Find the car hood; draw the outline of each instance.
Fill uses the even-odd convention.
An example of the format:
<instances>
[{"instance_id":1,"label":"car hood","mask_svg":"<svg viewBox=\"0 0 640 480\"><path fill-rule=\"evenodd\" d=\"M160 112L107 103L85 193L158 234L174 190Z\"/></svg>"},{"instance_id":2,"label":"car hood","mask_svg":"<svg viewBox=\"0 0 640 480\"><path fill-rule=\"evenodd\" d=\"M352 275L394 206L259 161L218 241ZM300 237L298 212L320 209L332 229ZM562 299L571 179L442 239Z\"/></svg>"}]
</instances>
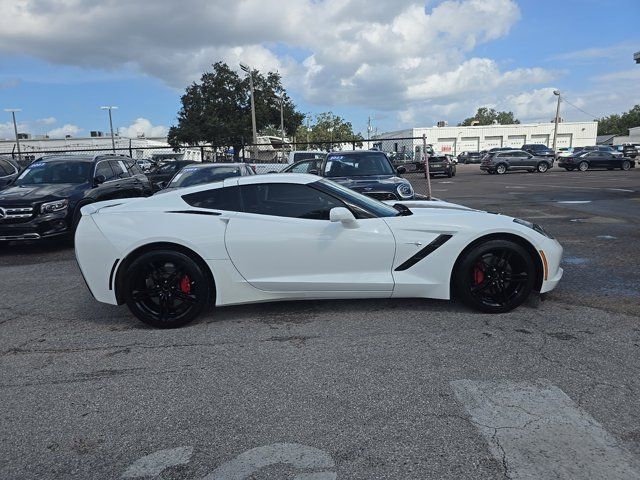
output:
<instances>
[{"instance_id":1,"label":"car hood","mask_svg":"<svg viewBox=\"0 0 640 480\"><path fill-rule=\"evenodd\" d=\"M41 185L29 185L13 186L0 191L0 204L21 204L42 201L52 200L62 198L68 198L76 192L83 189L86 185L68 184L45 184Z\"/></svg>"},{"instance_id":2,"label":"car hood","mask_svg":"<svg viewBox=\"0 0 640 480\"><path fill-rule=\"evenodd\" d=\"M399 184L410 183L405 179L392 175L376 175L378 176L355 177L326 177L329 179L346 187L360 192L370 190L374 188L377 190L394 191Z\"/></svg>"}]
</instances>

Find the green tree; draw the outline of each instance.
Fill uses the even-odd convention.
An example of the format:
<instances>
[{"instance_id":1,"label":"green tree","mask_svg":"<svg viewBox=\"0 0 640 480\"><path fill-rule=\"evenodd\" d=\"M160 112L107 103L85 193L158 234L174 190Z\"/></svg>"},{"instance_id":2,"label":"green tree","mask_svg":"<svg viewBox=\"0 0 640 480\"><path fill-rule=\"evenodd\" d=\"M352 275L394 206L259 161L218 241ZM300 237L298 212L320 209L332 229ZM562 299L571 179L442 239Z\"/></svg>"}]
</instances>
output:
<instances>
[{"instance_id":1,"label":"green tree","mask_svg":"<svg viewBox=\"0 0 640 480\"><path fill-rule=\"evenodd\" d=\"M627 112L620 114L614 114L598 119L598 135L628 135L629 128L640 126L640 105L636 105Z\"/></svg>"},{"instance_id":2,"label":"green tree","mask_svg":"<svg viewBox=\"0 0 640 480\"><path fill-rule=\"evenodd\" d=\"M205 143L220 146L233 146L236 154L236 159L243 143L251 143L252 136L250 92L250 84L248 76L241 77L224 62L218 62L213 65L213 71L204 73L199 82L195 82L187 87L181 99L182 106L178 114L178 125L170 127L168 138L169 143L175 148L187 144L198 144ZM264 130L269 126L280 125L280 100L284 99L283 110L286 135L293 135L302 122L304 115L296 111L295 106L283 87L279 73L270 72L265 75L254 69L253 76L255 94L256 122L258 131Z\"/></svg>"},{"instance_id":3,"label":"green tree","mask_svg":"<svg viewBox=\"0 0 640 480\"><path fill-rule=\"evenodd\" d=\"M309 140L308 148L313 149L331 150L338 147L343 143L356 141L356 146L361 146L364 139L361 134L354 133L352 124L339 116L335 115L331 112L326 112L316 115L313 121L309 126L301 125L296 132L296 140L299 142L307 142L307 137Z\"/></svg>"},{"instance_id":4,"label":"green tree","mask_svg":"<svg viewBox=\"0 0 640 480\"><path fill-rule=\"evenodd\" d=\"M520 124L519 120L515 118L513 112L501 111L496 111L494 108L480 107L474 116L466 119L457 125L462 126L469 126L473 124L473 122L478 122L477 125L490 125L496 122L501 125Z\"/></svg>"}]
</instances>

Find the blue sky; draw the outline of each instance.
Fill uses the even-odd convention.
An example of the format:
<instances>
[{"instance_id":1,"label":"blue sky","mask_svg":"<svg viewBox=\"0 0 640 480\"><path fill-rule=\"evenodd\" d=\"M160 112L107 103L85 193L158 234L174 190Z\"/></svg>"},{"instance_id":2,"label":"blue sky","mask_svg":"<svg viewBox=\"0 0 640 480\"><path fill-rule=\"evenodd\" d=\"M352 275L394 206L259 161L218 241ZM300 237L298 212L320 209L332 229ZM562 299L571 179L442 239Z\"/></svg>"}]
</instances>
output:
<instances>
[{"instance_id":1,"label":"blue sky","mask_svg":"<svg viewBox=\"0 0 640 480\"><path fill-rule=\"evenodd\" d=\"M85 135L91 130L108 130L108 120L100 105L118 105L113 122L127 134L136 131L158 132L175 123L183 88L213 62L222 59L235 66L241 59L263 70L276 69L282 73L286 87L301 111L316 113L330 110L346 118L364 133L368 115L374 116L373 125L382 131L409 126L427 126L442 118L452 123L471 115L479 105L514 111L524 121L547 121L553 110L553 89L558 87L579 110L565 102L562 115L567 120L588 120L595 116L625 111L640 101L640 65L633 64L632 52L640 50L640 4L639 0L599 1L592 0L524 1L500 0L473 0L426 2L397 1L383 6L357 0L341 1L267 0L255 3L252 14L234 7L236 2L193 0L185 2L157 2L158 18L138 1L123 2L123 8L107 11L93 7L88 0L70 0L66 9L51 0L39 0L22 9L0 19L0 108L23 108L19 115L21 130L38 133ZM170 12L184 8L196 13L201 9L201 25ZM10 115L0 110L0 137L10 137ZM300 24L300 18L313 19L314 28ZM69 18L69 7L83 16ZM268 12L282 9L282 19Z\"/></svg>"}]
</instances>

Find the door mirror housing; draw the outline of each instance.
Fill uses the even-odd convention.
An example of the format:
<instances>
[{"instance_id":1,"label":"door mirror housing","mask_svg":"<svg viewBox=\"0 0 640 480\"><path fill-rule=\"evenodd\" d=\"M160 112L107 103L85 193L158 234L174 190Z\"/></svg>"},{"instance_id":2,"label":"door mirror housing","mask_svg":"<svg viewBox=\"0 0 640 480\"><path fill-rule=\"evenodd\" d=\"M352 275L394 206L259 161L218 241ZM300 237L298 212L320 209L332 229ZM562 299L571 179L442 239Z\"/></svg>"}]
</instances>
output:
<instances>
[{"instance_id":1,"label":"door mirror housing","mask_svg":"<svg viewBox=\"0 0 640 480\"><path fill-rule=\"evenodd\" d=\"M358 224L356 219L351 211L344 207L335 207L330 210L330 222L341 222L345 228L357 228Z\"/></svg>"},{"instance_id":2,"label":"door mirror housing","mask_svg":"<svg viewBox=\"0 0 640 480\"><path fill-rule=\"evenodd\" d=\"M157 185L160 190L165 189L167 187L168 183L167 181L162 181L157 184Z\"/></svg>"},{"instance_id":3,"label":"door mirror housing","mask_svg":"<svg viewBox=\"0 0 640 480\"><path fill-rule=\"evenodd\" d=\"M98 175L94 177L94 181L95 185L99 185L104 183L106 181L106 177L103 175Z\"/></svg>"},{"instance_id":4,"label":"door mirror housing","mask_svg":"<svg viewBox=\"0 0 640 480\"><path fill-rule=\"evenodd\" d=\"M406 168L403 166L398 166L396 170L399 175L406 173Z\"/></svg>"}]
</instances>

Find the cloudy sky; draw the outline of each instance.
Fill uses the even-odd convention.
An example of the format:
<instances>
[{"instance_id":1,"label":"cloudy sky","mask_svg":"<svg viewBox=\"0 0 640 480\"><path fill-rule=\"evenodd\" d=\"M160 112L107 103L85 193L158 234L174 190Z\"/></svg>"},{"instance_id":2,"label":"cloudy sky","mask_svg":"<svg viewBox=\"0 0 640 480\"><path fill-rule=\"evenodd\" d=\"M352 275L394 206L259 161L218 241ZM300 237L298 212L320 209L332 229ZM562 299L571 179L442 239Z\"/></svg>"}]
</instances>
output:
<instances>
[{"instance_id":1,"label":"cloudy sky","mask_svg":"<svg viewBox=\"0 0 640 480\"><path fill-rule=\"evenodd\" d=\"M438 120L457 122L484 106L513 111L522 121L549 121L554 115L553 89L559 88L566 96L562 114L566 121L583 120L627 110L640 101L640 65L633 64L632 53L640 49L639 0L463 0L422 1L408 0L376 1L354 0L234 0L0 0L0 108L20 107L20 130L54 136L87 135L90 130L108 130L108 120L100 105L117 105L113 120L122 135L162 135L175 120L182 91L215 61L224 60L236 69L240 60L262 70L279 70L286 87L301 111L315 113L330 110L351 120L356 130L366 133L367 117L380 132L411 126L431 126ZM0 111L0 138L13 136L9 114Z\"/></svg>"}]
</instances>

